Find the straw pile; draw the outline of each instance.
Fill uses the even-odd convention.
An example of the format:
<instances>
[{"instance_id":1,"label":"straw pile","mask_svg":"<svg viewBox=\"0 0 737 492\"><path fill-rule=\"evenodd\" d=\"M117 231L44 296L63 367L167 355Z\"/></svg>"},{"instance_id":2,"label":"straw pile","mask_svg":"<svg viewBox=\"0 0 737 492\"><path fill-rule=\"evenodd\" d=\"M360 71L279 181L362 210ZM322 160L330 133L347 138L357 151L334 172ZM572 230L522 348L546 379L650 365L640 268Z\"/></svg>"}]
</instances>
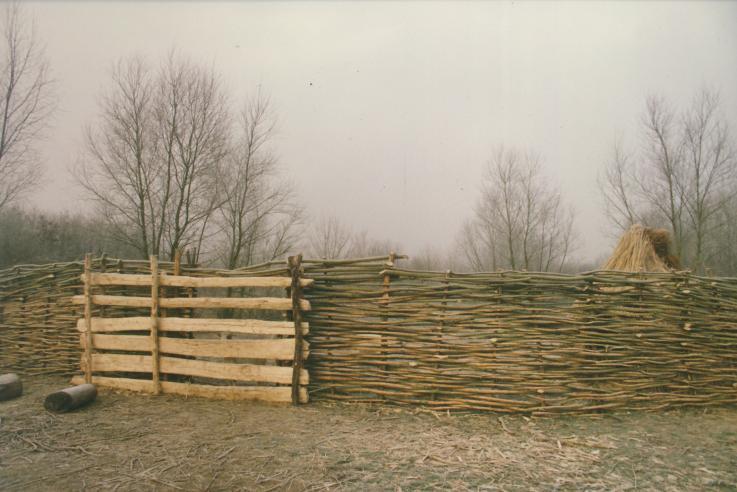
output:
<instances>
[{"instance_id":1,"label":"straw pile","mask_svg":"<svg viewBox=\"0 0 737 492\"><path fill-rule=\"evenodd\" d=\"M678 259L670 253L670 237L668 231L664 229L655 229L643 227L642 225L637 224L630 227L623 235L613 253L603 267L603 270L609 270L633 272L667 272L679 268Z\"/></svg>"}]
</instances>

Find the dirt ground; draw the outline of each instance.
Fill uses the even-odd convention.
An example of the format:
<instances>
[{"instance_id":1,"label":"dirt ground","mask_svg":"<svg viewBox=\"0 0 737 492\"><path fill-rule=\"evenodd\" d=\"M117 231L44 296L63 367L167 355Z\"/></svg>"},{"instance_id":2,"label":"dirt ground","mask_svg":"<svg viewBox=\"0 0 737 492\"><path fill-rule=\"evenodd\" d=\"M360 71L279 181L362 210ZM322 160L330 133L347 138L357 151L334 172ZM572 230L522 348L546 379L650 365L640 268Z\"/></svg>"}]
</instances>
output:
<instances>
[{"instance_id":1,"label":"dirt ground","mask_svg":"<svg viewBox=\"0 0 737 492\"><path fill-rule=\"evenodd\" d=\"M26 379L24 397L0 404L0 490L286 490L521 490L737 490L737 409L684 410L657 414L618 414L599 417L532 418L479 414L439 414L426 411L355 405L311 404L297 408L242 402L227 402L169 396L150 396L102 390L95 403L79 411L56 415L43 410L44 395L67 384L64 378Z\"/></svg>"}]
</instances>

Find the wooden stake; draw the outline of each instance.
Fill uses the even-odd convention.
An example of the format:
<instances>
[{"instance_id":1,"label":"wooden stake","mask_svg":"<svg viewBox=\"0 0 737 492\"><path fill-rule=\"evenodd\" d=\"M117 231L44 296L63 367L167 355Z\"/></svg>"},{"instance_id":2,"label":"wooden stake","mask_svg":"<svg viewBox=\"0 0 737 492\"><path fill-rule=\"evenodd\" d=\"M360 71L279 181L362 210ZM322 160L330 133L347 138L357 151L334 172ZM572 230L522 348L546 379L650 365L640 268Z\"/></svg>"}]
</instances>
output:
<instances>
[{"instance_id":1,"label":"wooden stake","mask_svg":"<svg viewBox=\"0 0 737 492\"><path fill-rule=\"evenodd\" d=\"M161 389L159 363L159 337L158 332L159 298L159 274L157 257L151 254L150 259L150 265L152 278L151 297L151 326L150 330L151 342L152 364L152 378L153 384L152 386L153 394L161 394Z\"/></svg>"},{"instance_id":2,"label":"wooden stake","mask_svg":"<svg viewBox=\"0 0 737 492\"><path fill-rule=\"evenodd\" d=\"M383 276L383 285L382 304L384 309L388 311L390 299L390 290L391 276L388 271L394 267L394 263L396 259L396 255L395 252L390 252L387 263L385 265L386 272ZM386 363L388 356L388 343L386 338L383 334L381 337L382 355ZM384 364L383 369L385 378L388 378L389 364ZM381 318L384 323L388 322L389 318L386 314ZM384 331L387 331L387 325L384 326Z\"/></svg>"},{"instance_id":3,"label":"wooden stake","mask_svg":"<svg viewBox=\"0 0 737 492\"><path fill-rule=\"evenodd\" d=\"M295 337L292 379L292 404L297 406L300 402L300 377L303 367L303 338L301 320L301 310L300 306L301 290L300 281L302 255L288 257L288 263L292 280L290 289L292 304L292 316L295 329L294 331Z\"/></svg>"},{"instance_id":4,"label":"wooden stake","mask_svg":"<svg viewBox=\"0 0 737 492\"><path fill-rule=\"evenodd\" d=\"M174 262L173 273L176 277L177 276L181 275L181 249L177 249L175 252Z\"/></svg>"},{"instance_id":5,"label":"wooden stake","mask_svg":"<svg viewBox=\"0 0 737 492\"><path fill-rule=\"evenodd\" d=\"M85 374L85 383L91 383L92 379L92 330L91 321L92 315L91 282L91 254L85 254L84 267L85 280L84 285L84 299L85 297L84 312L86 336L85 357L86 361Z\"/></svg>"},{"instance_id":6,"label":"wooden stake","mask_svg":"<svg viewBox=\"0 0 737 492\"><path fill-rule=\"evenodd\" d=\"M172 272L174 276L181 276L181 249L178 248L175 252L174 263ZM174 287L175 288L167 290L165 287L163 291L171 296L173 291L173 297L180 297L182 291L180 288ZM167 317L170 313L166 310L162 310L161 317ZM185 310L178 310L174 312L174 316L179 316Z\"/></svg>"},{"instance_id":7,"label":"wooden stake","mask_svg":"<svg viewBox=\"0 0 737 492\"><path fill-rule=\"evenodd\" d=\"M451 270L446 270L441 306L441 310L438 329L437 342L437 349L435 353L436 358L435 369L436 373L440 372L440 367L439 360L440 360L443 343L443 333L445 325L445 321L447 314L447 301L449 286L449 281L451 274ZM436 384L434 390L431 396L431 400L436 400L439 390Z\"/></svg>"}]
</instances>

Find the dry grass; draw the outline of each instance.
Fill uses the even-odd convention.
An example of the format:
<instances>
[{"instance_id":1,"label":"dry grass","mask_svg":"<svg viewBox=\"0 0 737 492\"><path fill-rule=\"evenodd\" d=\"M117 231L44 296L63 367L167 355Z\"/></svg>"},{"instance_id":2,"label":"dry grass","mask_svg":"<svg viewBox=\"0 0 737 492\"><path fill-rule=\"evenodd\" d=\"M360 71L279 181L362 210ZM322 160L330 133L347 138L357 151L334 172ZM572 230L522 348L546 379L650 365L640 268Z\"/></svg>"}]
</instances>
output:
<instances>
[{"instance_id":1,"label":"dry grass","mask_svg":"<svg viewBox=\"0 0 737 492\"><path fill-rule=\"evenodd\" d=\"M651 229L638 224L632 226L623 235L613 253L601 269L634 272L667 272L679 267L678 261L670 252L670 239L668 231L661 229Z\"/></svg>"},{"instance_id":2,"label":"dry grass","mask_svg":"<svg viewBox=\"0 0 737 492\"><path fill-rule=\"evenodd\" d=\"M290 490L558 490L734 490L737 486L737 410L678 411L659 414L623 413L598 417L564 417L553 419L503 417L493 414L456 414L403 410L361 405L323 404L295 408L161 396L131 395L102 391L98 401L82 411L60 415L45 413L42 404L44 394L65 384L62 378L28 380L24 397L0 405L0 490Z\"/></svg>"}]
</instances>

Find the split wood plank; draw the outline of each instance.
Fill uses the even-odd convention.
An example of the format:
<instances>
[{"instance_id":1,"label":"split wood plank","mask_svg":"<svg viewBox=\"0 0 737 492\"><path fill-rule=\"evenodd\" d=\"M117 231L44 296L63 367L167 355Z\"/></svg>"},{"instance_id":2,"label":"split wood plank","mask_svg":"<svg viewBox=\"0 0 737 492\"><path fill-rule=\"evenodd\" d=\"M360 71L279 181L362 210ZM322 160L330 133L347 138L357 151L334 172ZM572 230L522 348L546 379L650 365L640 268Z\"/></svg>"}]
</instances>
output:
<instances>
[{"instance_id":1,"label":"split wood plank","mask_svg":"<svg viewBox=\"0 0 737 492\"><path fill-rule=\"evenodd\" d=\"M291 278L287 277L197 277L161 274L160 285L170 287L203 288L253 287L274 288L286 288L291 286ZM90 280L91 285L151 286L151 277L147 275L110 273L92 273ZM303 287L307 287L313 284L315 280L302 278L299 283ZM84 274L81 281L86 282Z\"/></svg>"},{"instance_id":2,"label":"split wood plank","mask_svg":"<svg viewBox=\"0 0 737 492\"><path fill-rule=\"evenodd\" d=\"M226 340L190 339L159 337L159 349L161 353L192 356L258 359L292 360L294 356L294 338L267 340ZM100 350L119 350L149 352L150 344L147 336L131 335L119 335L93 334L92 348ZM304 341L303 358L309 354L309 345ZM86 349L86 337L80 337L81 346ZM93 364L93 369L97 370L97 366Z\"/></svg>"},{"instance_id":3,"label":"split wood plank","mask_svg":"<svg viewBox=\"0 0 737 492\"><path fill-rule=\"evenodd\" d=\"M225 308L240 309L287 310L292 308L291 299L262 297L258 298L240 298L189 297L185 298L169 298L161 299L159 305L163 308L189 308L212 309L221 309ZM91 304L100 305L126 307L149 307L151 302L150 297L121 296L107 295L91 295ZM85 295L72 296L72 303L77 304L85 304ZM301 310L310 310L311 307L309 301L302 299L300 303Z\"/></svg>"},{"instance_id":4,"label":"split wood plank","mask_svg":"<svg viewBox=\"0 0 737 492\"><path fill-rule=\"evenodd\" d=\"M251 400L278 403L291 403L291 388L287 386L280 387L246 386L217 386L161 381L162 393L179 395L187 397L191 396L225 400ZM123 378L118 378L99 376L94 376L92 382L100 386L131 391L150 392L152 383L151 381ZM309 398L306 387L302 387L300 391L300 403L307 403ZM76 375L72 380L72 384L80 384L84 381L82 377Z\"/></svg>"},{"instance_id":5,"label":"split wood plank","mask_svg":"<svg viewBox=\"0 0 737 492\"><path fill-rule=\"evenodd\" d=\"M280 335L294 335L295 330L293 321L272 321L249 319L182 318L176 317L164 318L160 317L158 328L159 332L185 331L192 332L225 332L245 334ZM137 317L113 318L91 317L92 333L98 333L125 331L150 330L150 317ZM84 333L86 329L86 319L80 318L77 322L77 330ZM307 335L309 331L309 323L302 321L301 326L303 335Z\"/></svg>"},{"instance_id":6,"label":"split wood plank","mask_svg":"<svg viewBox=\"0 0 737 492\"><path fill-rule=\"evenodd\" d=\"M254 364L244 364L228 363L161 356L160 361L160 372L166 374L175 374L198 377L239 381L284 384L292 384L292 368L283 366L270 366ZM93 371L98 372L151 372L153 363L152 356L128 354L93 354ZM304 386L309 383L309 376L307 370L301 370L301 382Z\"/></svg>"}]
</instances>

